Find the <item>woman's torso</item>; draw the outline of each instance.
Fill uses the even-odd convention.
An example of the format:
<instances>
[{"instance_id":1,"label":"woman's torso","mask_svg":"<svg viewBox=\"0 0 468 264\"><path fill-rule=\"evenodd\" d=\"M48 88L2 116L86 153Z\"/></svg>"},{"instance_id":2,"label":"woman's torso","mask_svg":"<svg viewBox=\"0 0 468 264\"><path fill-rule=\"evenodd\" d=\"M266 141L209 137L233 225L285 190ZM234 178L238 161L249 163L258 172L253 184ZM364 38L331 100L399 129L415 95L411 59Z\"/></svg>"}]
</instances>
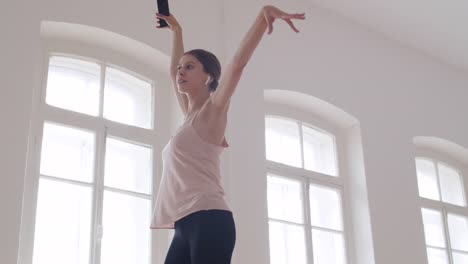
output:
<instances>
[{"instance_id":1,"label":"woman's torso","mask_svg":"<svg viewBox=\"0 0 468 264\"><path fill-rule=\"evenodd\" d=\"M181 126L163 150L162 154L163 160L163 173L156 201L155 210L153 215L152 228L173 228L173 222L188 214L201 210L218 209L229 210L224 198L224 190L221 183L220 166L220 156L224 148L228 146L223 136L223 143L218 143L210 142L204 138L213 134L205 133L211 129L205 130L204 135L200 135L197 127L203 127L203 123L199 123L204 119L199 118L202 111L188 115ZM211 133L216 132L220 131L212 128Z\"/></svg>"}]
</instances>

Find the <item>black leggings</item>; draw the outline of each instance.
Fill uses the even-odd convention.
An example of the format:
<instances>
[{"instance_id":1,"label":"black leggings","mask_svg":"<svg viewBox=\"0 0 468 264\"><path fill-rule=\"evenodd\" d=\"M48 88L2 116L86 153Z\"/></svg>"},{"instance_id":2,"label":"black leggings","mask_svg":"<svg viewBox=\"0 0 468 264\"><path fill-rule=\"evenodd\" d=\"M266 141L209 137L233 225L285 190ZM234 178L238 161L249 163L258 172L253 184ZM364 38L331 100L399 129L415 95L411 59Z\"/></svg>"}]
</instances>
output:
<instances>
[{"instance_id":1,"label":"black leggings","mask_svg":"<svg viewBox=\"0 0 468 264\"><path fill-rule=\"evenodd\" d=\"M231 263L231 258L234 248L236 237L235 225L232 212L224 210L203 210L191 214L175 222L175 233L164 263L167 264L227 264Z\"/></svg>"}]
</instances>

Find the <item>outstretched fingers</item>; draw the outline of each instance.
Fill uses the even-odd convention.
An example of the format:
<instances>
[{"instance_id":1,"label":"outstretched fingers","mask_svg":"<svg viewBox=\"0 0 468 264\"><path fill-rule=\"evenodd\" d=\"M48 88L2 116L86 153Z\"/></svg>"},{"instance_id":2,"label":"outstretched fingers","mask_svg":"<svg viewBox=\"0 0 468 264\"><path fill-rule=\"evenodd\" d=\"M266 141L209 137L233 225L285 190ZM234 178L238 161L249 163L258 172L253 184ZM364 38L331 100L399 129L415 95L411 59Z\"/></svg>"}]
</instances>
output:
<instances>
[{"instance_id":1,"label":"outstretched fingers","mask_svg":"<svg viewBox=\"0 0 468 264\"><path fill-rule=\"evenodd\" d=\"M293 14L290 14L290 18L294 19L298 19L303 20L305 19L305 13L297 13Z\"/></svg>"},{"instance_id":2,"label":"outstretched fingers","mask_svg":"<svg viewBox=\"0 0 468 264\"><path fill-rule=\"evenodd\" d=\"M292 21L292 19L296 19L303 20L305 19L305 13L297 13L293 14L288 14L286 18L283 19L287 22L286 23L292 28L293 32L294 30L297 34L299 31L295 26Z\"/></svg>"},{"instance_id":3,"label":"outstretched fingers","mask_svg":"<svg viewBox=\"0 0 468 264\"><path fill-rule=\"evenodd\" d=\"M299 31L292 22L291 19L285 19L285 20L287 23L292 29L294 31L297 33L299 32Z\"/></svg>"}]
</instances>

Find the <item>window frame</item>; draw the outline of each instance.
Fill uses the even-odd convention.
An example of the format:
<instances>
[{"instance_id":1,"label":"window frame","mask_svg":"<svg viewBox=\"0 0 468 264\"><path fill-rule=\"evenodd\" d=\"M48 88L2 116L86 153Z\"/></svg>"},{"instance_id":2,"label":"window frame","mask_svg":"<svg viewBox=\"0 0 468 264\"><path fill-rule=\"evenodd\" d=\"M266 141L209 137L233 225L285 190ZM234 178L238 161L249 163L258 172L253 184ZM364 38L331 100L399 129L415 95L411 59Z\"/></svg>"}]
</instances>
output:
<instances>
[{"instance_id":1,"label":"window frame","mask_svg":"<svg viewBox=\"0 0 468 264\"><path fill-rule=\"evenodd\" d=\"M95 133L94 182L86 185L92 186L92 220L90 258L90 263L99 263L100 243L97 243L96 235L100 232L97 225L102 224L102 217L103 195L105 190L115 191L150 200L151 210L148 214L150 218L162 171L161 152L164 145L170 137L170 128L172 115L170 98L170 80L167 74L156 68L150 67L137 57L128 56L104 47L79 42L75 40L49 39L41 39L41 52L36 69L35 84L32 104L28 148L28 158L24 193L23 212L20 237L19 264L32 264L34 242L35 224L39 182L40 177L58 179L46 176L40 174L41 139L43 138L43 128L45 123L57 124L90 131ZM51 106L46 103L47 78L49 66L49 60L51 56L62 56L97 63L100 67L100 99L99 112L97 117ZM152 90L152 128L143 128L119 123L103 118L103 109L105 72L106 66L129 74L150 83ZM152 152L151 156L152 164L151 193L147 195L104 187L105 138L107 137L151 148ZM170 242L165 231L152 233L148 226L148 232L151 232L150 245L151 264L161 260ZM98 224L94 219L101 219ZM167 89L158 89L163 86ZM66 182L74 182L67 180L62 180Z\"/></svg>"},{"instance_id":2,"label":"window frame","mask_svg":"<svg viewBox=\"0 0 468 264\"><path fill-rule=\"evenodd\" d=\"M461 161L439 151L426 147L417 146L414 154L415 166L415 176L417 181L417 174L416 159L421 159L428 160L436 164L436 168L437 178L440 195L440 201L434 200L419 196L419 185L417 182L418 189L416 194L420 205L421 222L424 227L421 209L426 208L431 210L435 210L441 213L444 232L444 238L446 242L446 251L448 258L449 264L453 264L452 252L458 252L458 250L452 250L448 224L448 215L449 213L462 216L468 218L468 167ZM438 167L439 162L456 170L460 174L463 187L465 202L465 207L442 201L442 194L440 190L440 183ZM426 250L426 257L428 257L427 252L427 248ZM428 247L426 243L424 248Z\"/></svg>"},{"instance_id":3,"label":"window frame","mask_svg":"<svg viewBox=\"0 0 468 264\"><path fill-rule=\"evenodd\" d=\"M345 245L345 249L346 263L350 264L354 263L353 252L350 242L353 241L352 234L351 215L350 204L347 198L349 194L346 174L344 158L345 158L345 138L341 132L342 128L335 126L330 122L310 112L288 106L270 102L265 102L264 120L268 117L274 117L299 122L300 137L302 166L304 167L303 141L302 124L306 125L320 132L325 133L334 137L337 176L333 176L272 161L266 159L266 141L265 144L265 156L266 178L270 174L277 175L283 178L299 181L301 185L302 197L303 201L302 208L304 219L304 224L295 224L304 227L306 248L306 259L309 264L313 264L312 231L313 227L311 223L310 214L310 207L309 186L312 184L334 189L340 192L342 211L343 230L342 232ZM268 217L268 222L278 220ZM265 126L264 133L267 130ZM323 230L329 231L327 228Z\"/></svg>"}]
</instances>

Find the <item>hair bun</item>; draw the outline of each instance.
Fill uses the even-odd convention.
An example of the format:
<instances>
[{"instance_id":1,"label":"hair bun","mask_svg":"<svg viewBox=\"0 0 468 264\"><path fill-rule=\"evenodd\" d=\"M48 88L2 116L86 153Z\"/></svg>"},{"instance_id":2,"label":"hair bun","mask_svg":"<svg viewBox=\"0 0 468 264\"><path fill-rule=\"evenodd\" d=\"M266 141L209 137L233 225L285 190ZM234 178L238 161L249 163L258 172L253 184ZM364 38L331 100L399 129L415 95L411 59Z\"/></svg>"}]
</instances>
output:
<instances>
[{"instance_id":1,"label":"hair bun","mask_svg":"<svg viewBox=\"0 0 468 264\"><path fill-rule=\"evenodd\" d=\"M214 79L210 84L210 89L211 91L215 91L219 84L218 80L216 79Z\"/></svg>"}]
</instances>

